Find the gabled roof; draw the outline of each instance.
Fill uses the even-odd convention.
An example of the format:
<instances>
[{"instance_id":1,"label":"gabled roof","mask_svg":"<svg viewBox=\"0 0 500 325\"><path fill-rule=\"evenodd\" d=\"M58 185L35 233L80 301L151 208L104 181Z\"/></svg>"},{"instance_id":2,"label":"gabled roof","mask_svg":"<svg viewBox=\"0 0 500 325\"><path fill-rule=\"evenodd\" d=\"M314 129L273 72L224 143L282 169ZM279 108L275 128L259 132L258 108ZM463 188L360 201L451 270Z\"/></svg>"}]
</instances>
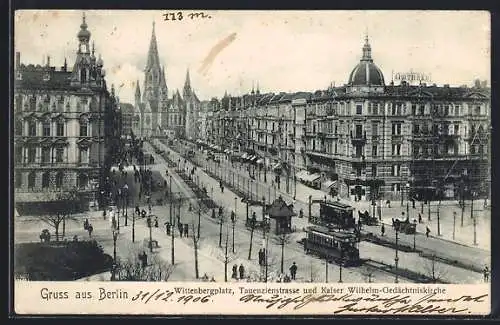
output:
<instances>
[{"instance_id":1,"label":"gabled roof","mask_svg":"<svg viewBox=\"0 0 500 325\"><path fill-rule=\"evenodd\" d=\"M71 72L67 71L56 71L55 68L40 67L36 67L32 65L26 66L22 65L18 71L21 75L21 79L19 80L16 75L15 86L16 88L37 89L54 89L52 90L61 89L66 89L70 88L71 79ZM48 76L48 81L43 79Z\"/></svg>"},{"instance_id":2,"label":"gabled roof","mask_svg":"<svg viewBox=\"0 0 500 325\"><path fill-rule=\"evenodd\" d=\"M285 201L280 197L279 197L267 208L266 212L271 218L276 217L289 217L296 216L296 214L293 210L293 205L287 205Z\"/></svg>"}]
</instances>

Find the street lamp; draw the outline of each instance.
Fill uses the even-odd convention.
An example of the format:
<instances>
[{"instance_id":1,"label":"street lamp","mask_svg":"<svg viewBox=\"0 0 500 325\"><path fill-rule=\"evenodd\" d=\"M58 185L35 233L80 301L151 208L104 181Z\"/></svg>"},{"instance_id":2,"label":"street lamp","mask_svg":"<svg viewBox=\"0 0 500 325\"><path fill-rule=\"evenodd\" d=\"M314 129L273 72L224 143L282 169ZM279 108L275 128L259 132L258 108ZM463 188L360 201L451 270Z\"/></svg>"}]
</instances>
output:
<instances>
[{"instance_id":1,"label":"street lamp","mask_svg":"<svg viewBox=\"0 0 500 325\"><path fill-rule=\"evenodd\" d=\"M413 221L415 227L413 235L414 235L413 238L413 250L416 251L416 234L417 230L416 232L417 222L415 218Z\"/></svg>"},{"instance_id":2,"label":"street lamp","mask_svg":"<svg viewBox=\"0 0 500 325\"><path fill-rule=\"evenodd\" d=\"M410 187L410 183L406 183L406 205L407 217L410 218L409 209L410 191L409 193Z\"/></svg>"},{"instance_id":3,"label":"street lamp","mask_svg":"<svg viewBox=\"0 0 500 325\"><path fill-rule=\"evenodd\" d=\"M115 265L116 263L116 242L118 237L119 231L116 230L118 229L114 229L112 230L113 242L113 261Z\"/></svg>"},{"instance_id":4,"label":"street lamp","mask_svg":"<svg viewBox=\"0 0 500 325\"><path fill-rule=\"evenodd\" d=\"M232 249L233 255L235 252L235 246L234 239L235 229L236 215L234 211L231 212L232 231Z\"/></svg>"},{"instance_id":5,"label":"street lamp","mask_svg":"<svg viewBox=\"0 0 500 325\"><path fill-rule=\"evenodd\" d=\"M399 232L399 231L398 227L395 227L395 233L396 237L395 248L395 283L397 283L399 282L398 277L398 264L399 260L398 253L398 242L399 236L398 238Z\"/></svg>"},{"instance_id":6,"label":"street lamp","mask_svg":"<svg viewBox=\"0 0 500 325\"><path fill-rule=\"evenodd\" d=\"M222 207L219 207L219 222L220 226L219 243L219 247L222 247L222 235L223 219L223 211Z\"/></svg>"}]
</instances>

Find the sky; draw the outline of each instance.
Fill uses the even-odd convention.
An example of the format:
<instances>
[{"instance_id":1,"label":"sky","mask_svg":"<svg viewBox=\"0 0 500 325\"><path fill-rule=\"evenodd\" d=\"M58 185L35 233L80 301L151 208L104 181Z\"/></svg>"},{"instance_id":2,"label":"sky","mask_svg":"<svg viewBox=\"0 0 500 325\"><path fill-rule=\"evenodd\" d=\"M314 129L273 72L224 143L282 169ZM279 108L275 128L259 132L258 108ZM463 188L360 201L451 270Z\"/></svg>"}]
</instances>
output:
<instances>
[{"instance_id":1,"label":"sky","mask_svg":"<svg viewBox=\"0 0 500 325\"><path fill-rule=\"evenodd\" d=\"M248 92L258 84L261 92L313 91L326 88L332 83L338 86L347 83L349 75L361 57L365 34L369 36L374 62L383 72L387 85L394 73L413 71L430 75L434 84L473 85L473 79L490 80L490 17L487 11L223 11L204 11L210 18L189 19L189 11L182 11L183 20L165 21L163 14L178 11L85 10L86 19L96 53L102 55L108 86L114 84L121 102L134 103L135 84L138 79L142 90L144 82L144 71L154 21L161 64L165 66L166 78L170 96L177 88L182 94L187 68L190 72L192 88L202 100L223 96L225 92L237 96ZM78 44L76 35L80 29L83 11L63 10L25 10L16 12L14 30L15 51L21 52L21 64L41 64L50 56L51 64L59 68L67 57L69 68L73 65Z\"/></svg>"}]
</instances>

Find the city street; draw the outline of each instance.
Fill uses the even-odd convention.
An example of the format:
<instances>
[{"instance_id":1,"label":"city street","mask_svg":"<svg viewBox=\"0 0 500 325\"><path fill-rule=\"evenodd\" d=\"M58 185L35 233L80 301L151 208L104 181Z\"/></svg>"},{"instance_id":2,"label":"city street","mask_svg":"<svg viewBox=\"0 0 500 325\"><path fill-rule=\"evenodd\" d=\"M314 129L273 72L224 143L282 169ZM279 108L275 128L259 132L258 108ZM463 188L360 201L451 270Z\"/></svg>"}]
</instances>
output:
<instances>
[{"instance_id":1,"label":"city street","mask_svg":"<svg viewBox=\"0 0 500 325\"><path fill-rule=\"evenodd\" d=\"M220 192L218 181L210 177L205 172L198 170L196 174L197 181L210 189L209 193L213 192L213 197L215 201L227 207L234 207L234 198L236 195L228 189L224 189L224 194ZM393 264L394 254L394 250L392 249L372 244L364 241L360 246L361 258L368 258L388 264ZM451 282L456 281L464 281L464 283L472 281L481 281L481 274L444 264L438 263L440 269L445 270L447 280ZM420 257L415 253L411 253L407 256L400 258L400 267L415 270L415 266L422 268L418 271L425 272L424 268L430 263L428 259ZM452 243L431 238L432 242L421 234L416 235L416 242L418 246L435 245L430 247L439 247L442 241L446 245L457 245ZM308 225L307 218L294 218L295 227L298 231L292 234L295 242L301 239L304 235L302 228ZM237 216L243 219L247 217L240 197L237 198ZM262 207L255 207L250 210L250 216L254 210L257 214L262 213ZM184 159L171 150L169 154L174 156L176 160L184 161ZM399 235L403 242L411 241L413 246L413 237L404 239L405 235ZM185 168L189 170L193 167L189 162L185 167L182 163L180 168ZM156 142L157 145L163 146L162 149L167 151L170 149L164 145ZM296 204L302 204L304 211L308 211L302 201ZM387 237L391 237L391 230L388 230ZM437 255L442 251L431 250ZM377 233L379 228L372 227ZM473 253L470 258L478 257Z\"/></svg>"}]
</instances>

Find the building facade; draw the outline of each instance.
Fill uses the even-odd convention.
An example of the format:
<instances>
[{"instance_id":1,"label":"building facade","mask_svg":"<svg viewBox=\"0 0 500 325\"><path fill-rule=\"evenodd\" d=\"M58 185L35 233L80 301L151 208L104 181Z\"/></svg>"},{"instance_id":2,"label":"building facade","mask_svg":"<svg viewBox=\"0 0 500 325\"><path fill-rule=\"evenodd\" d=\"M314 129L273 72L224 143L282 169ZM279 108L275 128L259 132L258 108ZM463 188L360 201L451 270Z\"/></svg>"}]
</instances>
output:
<instances>
[{"instance_id":1,"label":"building facade","mask_svg":"<svg viewBox=\"0 0 500 325\"><path fill-rule=\"evenodd\" d=\"M112 88L110 93L106 85L102 58L95 58L94 47L90 48L90 33L84 16L77 35L78 45L76 52L77 56L72 69L68 68L66 61L60 69L50 65L50 56L44 66L25 65L20 63L21 53L16 53L14 97L14 176L15 200L17 206L48 201L57 193L77 189L83 201L96 203L108 172L115 158L111 153L119 151L119 138L121 130L121 119Z\"/></svg>"},{"instance_id":2,"label":"building facade","mask_svg":"<svg viewBox=\"0 0 500 325\"><path fill-rule=\"evenodd\" d=\"M262 94L253 91L237 98L225 95L220 108L214 111L209 127L209 140L218 145L258 156L257 163L265 174L271 174L277 183L289 189L291 181L305 180L309 185L352 199L373 200L457 198L465 196L489 196L490 183L490 89L478 83L471 87L456 87L421 84L413 85L403 81L396 86L392 80L387 86L381 71L374 62L368 38L366 38L360 61L349 75L347 84L313 92Z\"/></svg>"},{"instance_id":3,"label":"building facade","mask_svg":"<svg viewBox=\"0 0 500 325\"><path fill-rule=\"evenodd\" d=\"M200 102L195 92L191 87L191 83L188 69L182 95L178 90L172 91L172 97L169 99L169 91L164 67L160 66L160 61L154 23L153 27L149 50L147 56L147 63L144 71L145 77L142 92L138 80L136 84L135 101L134 105L135 109L132 126L133 134L143 137L148 137L169 134L177 137L195 139L197 130L194 126L196 123Z\"/></svg>"}]
</instances>

